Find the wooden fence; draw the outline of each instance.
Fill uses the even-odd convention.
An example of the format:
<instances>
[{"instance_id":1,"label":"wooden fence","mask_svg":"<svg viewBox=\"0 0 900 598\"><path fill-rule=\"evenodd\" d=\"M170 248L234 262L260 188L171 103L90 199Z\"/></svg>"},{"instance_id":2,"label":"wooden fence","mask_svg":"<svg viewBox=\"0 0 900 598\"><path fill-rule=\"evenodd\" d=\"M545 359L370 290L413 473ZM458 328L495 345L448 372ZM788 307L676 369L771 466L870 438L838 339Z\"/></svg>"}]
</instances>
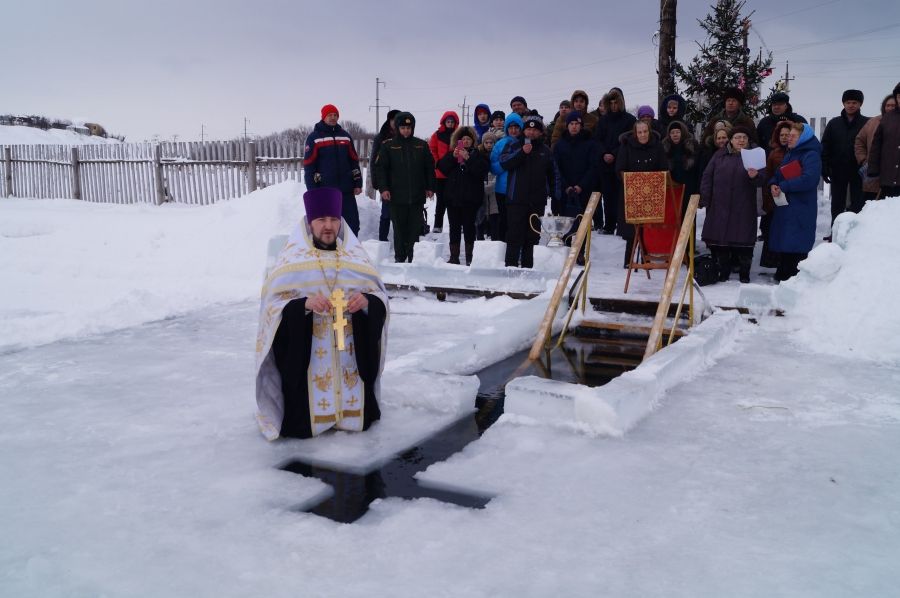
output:
<instances>
[{"instance_id":1,"label":"wooden fence","mask_svg":"<svg viewBox=\"0 0 900 598\"><path fill-rule=\"evenodd\" d=\"M189 142L86 145L76 146L34 145L3 146L0 162L0 190L4 196L36 198L72 198L95 202L122 203L153 203L176 202L188 204L206 204L247 194L254 190L291 179L301 180L303 147L300 143ZM354 142L361 161L367 163L371 148L371 139Z\"/></svg>"}]
</instances>

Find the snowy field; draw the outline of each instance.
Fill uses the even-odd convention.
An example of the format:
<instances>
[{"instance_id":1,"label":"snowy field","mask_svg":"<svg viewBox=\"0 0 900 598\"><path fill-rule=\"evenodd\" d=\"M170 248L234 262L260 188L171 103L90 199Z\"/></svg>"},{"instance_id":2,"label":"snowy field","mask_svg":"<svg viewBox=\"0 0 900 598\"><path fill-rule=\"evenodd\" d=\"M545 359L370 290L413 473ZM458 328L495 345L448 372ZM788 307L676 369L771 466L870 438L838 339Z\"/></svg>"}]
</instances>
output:
<instances>
[{"instance_id":1,"label":"snowy field","mask_svg":"<svg viewBox=\"0 0 900 598\"><path fill-rule=\"evenodd\" d=\"M471 373L528 345L541 304L502 297L443 303L417 296L393 300L382 420L365 434L332 434L306 441L265 442L253 421L253 351L259 290L268 237L286 232L299 217L302 186L286 183L210 207L91 205L73 201L0 199L0 402L5 412L0 424L0 597L474 596L891 596L900 580L900 321L890 297L900 295L900 278L888 258L900 250L893 223L900 221L900 202L879 202L839 220L834 243L816 248L797 279L782 286L725 284L761 309L783 308L787 315L741 324L729 354L666 393L651 415L621 439L572 433L520 416L506 416L462 452L420 474L422 481L495 496L483 511L428 500L377 500L362 520L346 526L297 509L329 492L324 483L277 469L293 457L365 471L470 412L478 381ZM364 239L374 236L377 205L360 198ZM597 261L619 259L617 240L599 239Z\"/></svg>"},{"instance_id":2,"label":"snowy field","mask_svg":"<svg viewBox=\"0 0 900 598\"><path fill-rule=\"evenodd\" d=\"M117 139L86 135L83 135L73 131L61 129L52 129L44 130L32 127L22 126L0 125L0 145L36 145L40 144L53 145L74 145L120 143Z\"/></svg>"}]
</instances>

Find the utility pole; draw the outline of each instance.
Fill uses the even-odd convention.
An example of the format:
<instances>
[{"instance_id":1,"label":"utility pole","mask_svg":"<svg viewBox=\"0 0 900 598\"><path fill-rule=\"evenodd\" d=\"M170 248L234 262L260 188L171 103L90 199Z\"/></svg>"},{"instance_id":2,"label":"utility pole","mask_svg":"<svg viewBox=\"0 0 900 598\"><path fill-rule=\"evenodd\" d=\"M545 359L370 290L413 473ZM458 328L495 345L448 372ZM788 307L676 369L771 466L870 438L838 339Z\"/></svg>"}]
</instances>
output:
<instances>
[{"instance_id":1,"label":"utility pole","mask_svg":"<svg viewBox=\"0 0 900 598\"><path fill-rule=\"evenodd\" d=\"M785 74L782 80L782 84L781 89L786 93L790 93L790 81L795 80L795 77L791 77L789 73L789 61L786 61L786 65Z\"/></svg>"},{"instance_id":2,"label":"utility pole","mask_svg":"<svg viewBox=\"0 0 900 598\"><path fill-rule=\"evenodd\" d=\"M205 125L203 124L201 124L201 130L200 141L203 142L204 142L205 138Z\"/></svg>"},{"instance_id":3,"label":"utility pole","mask_svg":"<svg viewBox=\"0 0 900 598\"><path fill-rule=\"evenodd\" d=\"M248 135L247 126L250 120L246 117L244 117L244 142L248 141Z\"/></svg>"},{"instance_id":4,"label":"utility pole","mask_svg":"<svg viewBox=\"0 0 900 598\"><path fill-rule=\"evenodd\" d=\"M468 106L466 102L468 96L464 96L463 103L457 106L461 109L461 121L460 126L468 126L469 122L468 121L468 114L467 112Z\"/></svg>"},{"instance_id":5,"label":"utility pole","mask_svg":"<svg viewBox=\"0 0 900 598\"><path fill-rule=\"evenodd\" d=\"M676 32L676 16L677 0L660 0L660 19L659 42L658 73L658 106L662 101L664 97L675 93L674 72Z\"/></svg>"},{"instance_id":6,"label":"utility pole","mask_svg":"<svg viewBox=\"0 0 900 598\"><path fill-rule=\"evenodd\" d=\"M379 80L381 79L376 76L376 98L374 107L376 111L376 119L375 130L376 134L379 130L381 125L380 116L380 89L383 85L386 89L386 81Z\"/></svg>"}]
</instances>

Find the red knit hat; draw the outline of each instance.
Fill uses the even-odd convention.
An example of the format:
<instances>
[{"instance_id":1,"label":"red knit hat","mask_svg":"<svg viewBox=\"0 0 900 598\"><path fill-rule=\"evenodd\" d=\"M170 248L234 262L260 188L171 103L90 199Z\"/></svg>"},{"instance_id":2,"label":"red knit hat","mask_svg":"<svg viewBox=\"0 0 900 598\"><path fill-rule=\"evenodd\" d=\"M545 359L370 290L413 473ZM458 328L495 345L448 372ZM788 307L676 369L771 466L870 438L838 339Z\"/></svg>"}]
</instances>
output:
<instances>
[{"instance_id":1,"label":"red knit hat","mask_svg":"<svg viewBox=\"0 0 900 598\"><path fill-rule=\"evenodd\" d=\"M327 115L333 113L338 114L338 118L340 116L337 107L332 104L327 104L321 108L321 117L323 121Z\"/></svg>"}]
</instances>

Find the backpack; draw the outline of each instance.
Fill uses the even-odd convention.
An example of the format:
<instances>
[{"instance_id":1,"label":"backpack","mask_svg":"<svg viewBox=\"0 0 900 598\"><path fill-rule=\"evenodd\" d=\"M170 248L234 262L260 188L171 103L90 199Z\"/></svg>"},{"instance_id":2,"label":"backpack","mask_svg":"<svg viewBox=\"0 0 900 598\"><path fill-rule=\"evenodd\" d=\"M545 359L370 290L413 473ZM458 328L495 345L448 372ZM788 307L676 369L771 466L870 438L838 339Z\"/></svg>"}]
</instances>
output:
<instances>
[{"instance_id":1,"label":"backpack","mask_svg":"<svg viewBox=\"0 0 900 598\"><path fill-rule=\"evenodd\" d=\"M716 263L712 255L708 254L694 256L694 279L700 287L716 283L718 280L718 271Z\"/></svg>"}]
</instances>

